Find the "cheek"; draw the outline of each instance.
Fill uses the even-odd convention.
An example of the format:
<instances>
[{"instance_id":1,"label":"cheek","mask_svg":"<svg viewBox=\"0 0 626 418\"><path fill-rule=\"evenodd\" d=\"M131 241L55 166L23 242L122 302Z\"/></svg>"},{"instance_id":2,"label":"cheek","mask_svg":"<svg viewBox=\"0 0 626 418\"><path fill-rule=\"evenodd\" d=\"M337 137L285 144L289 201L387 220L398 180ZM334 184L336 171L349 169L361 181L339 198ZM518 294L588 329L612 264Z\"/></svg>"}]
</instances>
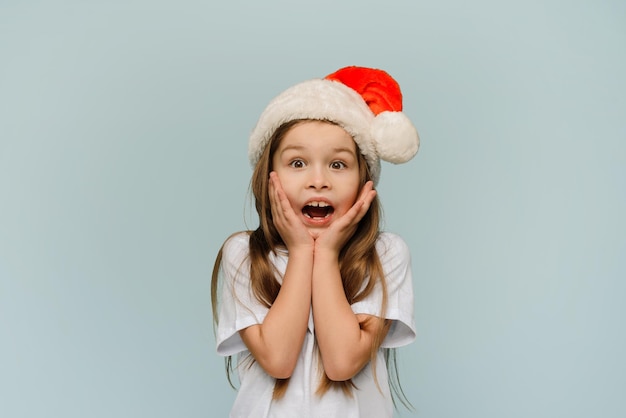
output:
<instances>
[{"instance_id":1,"label":"cheek","mask_svg":"<svg viewBox=\"0 0 626 418\"><path fill-rule=\"evenodd\" d=\"M340 211L343 213L347 212L355 203L359 195L359 191L354 189L350 188L352 189L346 191L342 202Z\"/></svg>"},{"instance_id":2,"label":"cheek","mask_svg":"<svg viewBox=\"0 0 626 418\"><path fill-rule=\"evenodd\" d=\"M358 178L353 181L351 191L352 189L352 193L353 201L354 203L358 198L362 188L360 184L360 180Z\"/></svg>"},{"instance_id":3,"label":"cheek","mask_svg":"<svg viewBox=\"0 0 626 418\"><path fill-rule=\"evenodd\" d=\"M284 179L279 176L279 179L281 183L282 188L287 197L287 198L292 206L295 202L296 194L294 190L295 189L294 182L289 180L288 178Z\"/></svg>"}]
</instances>

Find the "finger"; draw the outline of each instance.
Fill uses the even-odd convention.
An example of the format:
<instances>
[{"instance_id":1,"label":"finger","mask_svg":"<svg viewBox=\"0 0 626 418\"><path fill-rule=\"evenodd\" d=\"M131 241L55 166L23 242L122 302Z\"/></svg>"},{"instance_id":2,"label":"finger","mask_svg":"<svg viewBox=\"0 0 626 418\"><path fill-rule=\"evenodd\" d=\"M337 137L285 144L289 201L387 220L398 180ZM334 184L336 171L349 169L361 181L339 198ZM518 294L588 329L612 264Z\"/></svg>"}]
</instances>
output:
<instances>
[{"instance_id":1,"label":"finger","mask_svg":"<svg viewBox=\"0 0 626 418\"><path fill-rule=\"evenodd\" d=\"M354 204L344 215L338 222L337 226L343 229L356 228L356 226L365 215L369 209L371 203L376 195L376 192L369 187L369 190L365 190Z\"/></svg>"},{"instance_id":2,"label":"finger","mask_svg":"<svg viewBox=\"0 0 626 418\"><path fill-rule=\"evenodd\" d=\"M363 187L355 203L349 212L355 209L352 214L357 223L366 214L370 207L371 203L376 195L376 191L373 188L373 182L368 181Z\"/></svg>"},{"instance_id":3,"label":"finger","mask_svg":"<svg viewBox=\"0 0 626 418\"><path fill-rule=\"evenodd\" d=\"M281 221L288 224L294 221L296 216L294 211L284 190L281 185L280 180L278 176L274 171L270 175L274 191L275 206L278 213L277 215L280 216Z\"/></svg>"},{"instance_id":4,"label":"finger","mask_svg":"<svg viewBox=\"0 0 626 418\"><path fill-rule=\"evenodd\" d=\"M276 196L279 208L281 209L283 216L287 218L291 216L291 215L295 213L293 210L286 194L278 181L276 188Z\"/></svg>"},{"instance_id":5,"label":"finger","mask_svg":"<svg viewBox=\"0 0 626 418\"><path fill-rule=\"evenodd\" d=\"M369 190L362 200L363 204L361 208L359 213L360 215L359 220L366 214L370 207L373 201L377 194L378 193L374 190Z\"/></svg>"},{"instance_id":6,"label":"finger","mask_svg":"<svg viewBox=\"0 0 626 418\"><path fill-rule=\"evenodd\" d=\"M363 187L359 196L359 200L364 200L368 198L371 194L371 192L375 192L372 181L368 181Z\"/></svg>"},{"instance_id":7,"label":"finger","mask_svg":"<svg viewBox=\"0 0 626 418\"><path fill-rule=\"evenodd\" d=\"M271 174L270 172L270 183L272 187L273 191L273 196L275 200L275 203L280 204L281 204L286 196L285 196L284 192L280 183L280 181L276 173L272 172Z\"/></svg>"},{"instance_id":8,"label":"finger","mask_svg":"<svg viewBox=\"0 0 626 418\"><path fill-rule=\"evenodd\" d=\"M364 203L359 210L359 221L367 212L372 202L377 194L376 190L374 190L372 181L368 181L363 187L358 199Z\"/></svg>"},{"instance_id":9,"label":"finger","mask_svg":"<svg viewBox=\"0 0 626 418\"><path fill-rule=\"evenodd\" d=\"M270 206L272 211L273 216L276 216L278 210L276 194L276 189L275 185L274 176L271 175L274 173L270 173L269 184L268 194L270 202Z\"/></svg>"},{"instance_id":10,"label":"finger","mask_svg":"<svg viewBox=\"0 0 626 418\"><path fill-rule=\"evenodd\" d=\"M277 178L275 174L270 177L270 202L272 215L274 219L276 226L280 228L281 225L285 223L285 215L283 206L282 206L277 185Z\"/></svg>"},{"instance_id":11,"label":"finger","mask_svg":"<svg viewBox=\"0 0 626 418\"><path fill-rule=\"evenodd\" d=\"M348 229L356 225L360 219L358 219L361 209L364 204L364 200L358 199L354 204L341 218L339 218L336 224L338 229Z\"/></svg>"}]
</instances>

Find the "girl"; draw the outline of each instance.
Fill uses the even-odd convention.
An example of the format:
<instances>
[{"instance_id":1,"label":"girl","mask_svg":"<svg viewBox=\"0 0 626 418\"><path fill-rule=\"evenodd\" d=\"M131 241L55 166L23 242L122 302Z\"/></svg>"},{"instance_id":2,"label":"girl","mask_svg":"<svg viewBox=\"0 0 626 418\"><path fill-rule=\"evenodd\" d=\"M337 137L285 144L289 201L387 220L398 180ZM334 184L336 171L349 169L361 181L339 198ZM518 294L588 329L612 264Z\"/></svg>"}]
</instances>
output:
<instances>
[{"instance_id":1,"label":"girl","mask_svg":"<svg viewBox=\"0 0 626 418\"><path fill-rule=\"evenodd\" d=\"M291 87L273 100L263 112L249 140L249 157L254 169L251 186L260 223L256 230L238 233L227 239L217 256L212 279L212 298L218 353L227 357L227 372L231 371L231 356L237 355L236 367L241 385L230 417L391 417L394 410L390 387L394 387L395 368L392 349L410 343L415 338L411 268L409 251L400 236L379 231L380 211L375 185L379 179L381 159L395 163L407 162L416 154L419 144L417 132L402 110L401 92L395 80L382 70L359 67L346 67L322 79L310 80Z\"/></svg>"}]
</instances>

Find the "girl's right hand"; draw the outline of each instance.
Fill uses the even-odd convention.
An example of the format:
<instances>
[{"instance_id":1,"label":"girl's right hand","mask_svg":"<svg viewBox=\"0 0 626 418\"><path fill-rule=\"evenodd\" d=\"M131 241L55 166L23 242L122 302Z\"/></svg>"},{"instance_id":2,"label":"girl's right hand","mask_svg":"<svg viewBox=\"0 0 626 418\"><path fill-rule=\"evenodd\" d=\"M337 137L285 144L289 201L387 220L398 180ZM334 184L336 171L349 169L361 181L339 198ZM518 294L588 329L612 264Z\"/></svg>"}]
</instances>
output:
<instances>
[{"instance_id":1,"label":"girl's right hand","mask_svg":"<svg viewBox=\"0 0 626 418\"><path fill-rule=\"evenodd\" d=\"M291 251L299 247L304 247L308 248L312 251L314 247L314 239L302 221L295 213L280 183L280 180L275 172L271 172L269 182L269 195L273 220L274 224L288 249Z\"/></svg>"}]
</instances>

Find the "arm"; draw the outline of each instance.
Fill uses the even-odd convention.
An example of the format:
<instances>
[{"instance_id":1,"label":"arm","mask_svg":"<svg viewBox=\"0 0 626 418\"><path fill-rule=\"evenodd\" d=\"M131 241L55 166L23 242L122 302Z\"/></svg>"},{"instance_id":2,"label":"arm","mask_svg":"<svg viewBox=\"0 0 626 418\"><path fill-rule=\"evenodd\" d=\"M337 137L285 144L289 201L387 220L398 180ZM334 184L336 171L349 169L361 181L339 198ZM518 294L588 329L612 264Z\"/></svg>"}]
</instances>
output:
<instances>
[{"instance_id":1,"label":"arm","mask_svg":"<svg viewBox=\"0 0 626 418\"><path fill-rule=\"evenodd\" d=\"M251 326L240 331L241 338L255 359L268 374L275 378L286 378L290 377L295 367L307 329L311 297L311 283L310 279L313 260L312 252L301 251L290 253L289 259L281 288L276 298L262 324Z\"/></svg>"},{"instance_id":2,"label":"arm","mask_svg":"<svg viewBox=\"0 0 626 418\"><path fill-rule=\"evenodd\" d=\"M316 238L313 269L312 302L317 341L320 349L325 372L330 379L339 381L349 379L356 375L370 359L376 335L381 327L385 326L384 333L388 330L388 324L383 324L383 319L368 315L355 315L346 298L341 279L338 259L340 250L354 232L359 222L365 214L376 194L372 183L368 182L364 187L358 199L350 210Z\"/></svg>"},{"instance_id":3,"label":"arm","mask_svg":"<svg viewBox=\"0 0 626 418\"><path fill-rule=\"evenodd\" d=\"M316 250L313 274L313 310L317 341L322 355L322 360L326 374L332 380L339 381L348 380L358 373L369 361L376 335L381 326L385 327L385 334L388 329L390 322L382 324L384 320L374 316L362 314L354 314L346 298L341 279L337 258L332 254Z\"/></svg>"},{"instance_id":4,"label":"arm","mask_svg":"<svg viewBox=\"0 0 626 418\"><path fill-rule=\"evenodd\" d=\"M241 338L255 359L270 376L277 378L285 378L290 377L296 365L307 330L311 299L311 279L313 267L313 257L314 241L305 227L295 214L274 173L270 178L269 194L274 223L289 251L289 257L282 285L276 299L270 308L262 324L250 326L240 332Z\"/></svg>"}]
</instances>

